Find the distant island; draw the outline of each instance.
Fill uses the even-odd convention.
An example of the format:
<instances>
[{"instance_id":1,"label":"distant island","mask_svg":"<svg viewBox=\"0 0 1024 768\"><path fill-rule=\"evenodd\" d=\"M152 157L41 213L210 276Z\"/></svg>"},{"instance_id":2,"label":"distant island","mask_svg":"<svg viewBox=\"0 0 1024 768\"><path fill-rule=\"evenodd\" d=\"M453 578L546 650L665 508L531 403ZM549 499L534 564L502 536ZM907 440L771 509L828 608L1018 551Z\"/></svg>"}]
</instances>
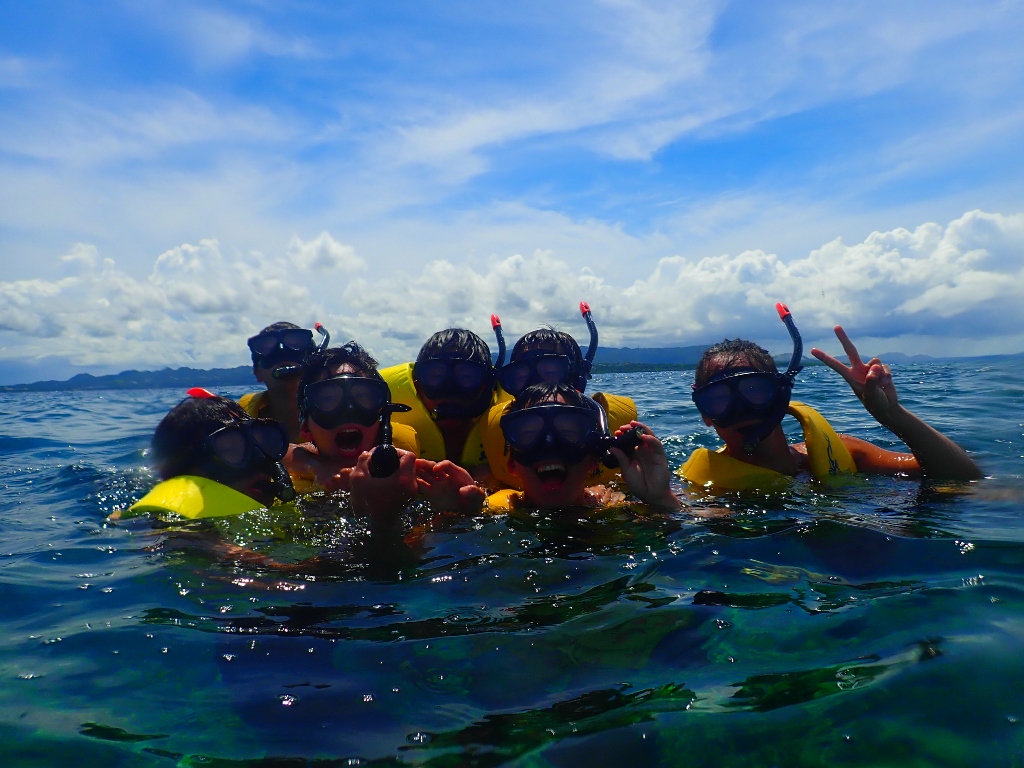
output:
<instances>
[{"instance_id":1,"label":"distant island","mask_svg":"<svg viewBox=\"0 0 1024 768\"><path fill-rule=\"evenodd\" d=\"M233 368L197 369L186 367L156 371L127 370L117 374L101 376L78 374L65 381L48 380L31 383L0 386L0 392L45 392L87 390L111 390L167 388L250 386L257 388L250 364ZM593 370L594 374L683 370L694 368L709 345L682 347L652 348L599 348ZM878 356L887 363L906 364L961 360L982 361L1024 358L1024 353L973 357L936 358L925 355L908 355L901 353L887 353ZM790 357L787 353L774 356L781 370L787 367ZM803 365L821 365L816 359L804 357Z\"/></svg>"}]
</instances>

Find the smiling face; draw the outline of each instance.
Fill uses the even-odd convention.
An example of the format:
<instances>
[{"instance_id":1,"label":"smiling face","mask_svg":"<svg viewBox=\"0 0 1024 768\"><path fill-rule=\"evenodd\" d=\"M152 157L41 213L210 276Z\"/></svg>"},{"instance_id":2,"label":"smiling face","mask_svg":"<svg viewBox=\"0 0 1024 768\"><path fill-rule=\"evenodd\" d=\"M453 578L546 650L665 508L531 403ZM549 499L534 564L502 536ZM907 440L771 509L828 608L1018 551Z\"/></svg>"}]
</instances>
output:
<instances>
[{"instance_id":1,"label":"smiling face","mask_svg":"<svg viewBox=\"0 0 1024 768\"><path fill-rule=\"evenodd\" d=\"M379 442L380 426L379 421L367 426L356 423L343 423L331 429L322 428L310 415L302 421L302 435L312 441L321 457L337 462L342 467L354 467L362 453L375 447ZM359 371L349 362L325 372L316 380L320 381L340 375L360 375Z\"/></svg>"},{"instance_id":2,"label":"smiling face","mask_svg":"<svg viewBox=\"0 0 1024 768\"><path fill-rule=\"evenodd\" d=\"M579 505L584 501L585 490L592 475L599 467L599 460L595 455L580 461L570 463L560 459L545 458L531 465L521 464L510 456L508 463L509 471L519 479L528 503L543 509L565 508ZM532 404L539 405L544 402L565 403L565 397L557 395Z\"/></svg>"}]
</instances>

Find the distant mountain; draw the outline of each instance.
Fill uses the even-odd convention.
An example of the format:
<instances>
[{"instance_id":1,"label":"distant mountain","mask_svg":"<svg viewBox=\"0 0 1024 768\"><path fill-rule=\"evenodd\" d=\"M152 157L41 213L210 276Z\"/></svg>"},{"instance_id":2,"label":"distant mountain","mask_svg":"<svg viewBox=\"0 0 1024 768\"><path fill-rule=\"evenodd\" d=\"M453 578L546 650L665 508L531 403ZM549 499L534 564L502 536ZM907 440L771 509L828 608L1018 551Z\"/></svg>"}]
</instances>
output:
<instances>
[{"instance_id":1,"label":"distant mountain","mask_svg":"<svg viewBox=\"0 0 1024 768\"><path fill-rule=\"evenodd\" d=\"M168 368L158 371L144 371L128 370L117 374L102 376L94 376L90 374L79 374L66 381L44 381L27 384L0 386L0 392L40 392L80 390L129 389L210 387L255 384L251 366L241 366L236 368L203 370L183 367L175 370Z\"/></svg>"},{"instance_id":2,"label":"distant mountain","mask_svg":"<svg viewBox=\"0 0 1024 768\"><path fill-rule=\"evenodd\" d=\"M183 368L154 371L127 370L114 375L98 376L79 374L66 381L42 381L34 383L0 386L0 392L42 392L82 390L170 388L246 386L255 385L251 367L246 365L234 368L204 369ZM676 370L694 367L710 344L696 346L660 348L599 348L595 358L594 373L603 373ZM925 355L907 355L903 353L887 353L878 357L887 363L904 364L957 361L993 361L1024 358L1024 353L975 357L936 358ZM781 371L789 364L790 355L782 354L774 357ZM803 357L803 365L820 365L816 359ZM838 358L848 363L846 356Z\"/></svg>"}]
</instances>

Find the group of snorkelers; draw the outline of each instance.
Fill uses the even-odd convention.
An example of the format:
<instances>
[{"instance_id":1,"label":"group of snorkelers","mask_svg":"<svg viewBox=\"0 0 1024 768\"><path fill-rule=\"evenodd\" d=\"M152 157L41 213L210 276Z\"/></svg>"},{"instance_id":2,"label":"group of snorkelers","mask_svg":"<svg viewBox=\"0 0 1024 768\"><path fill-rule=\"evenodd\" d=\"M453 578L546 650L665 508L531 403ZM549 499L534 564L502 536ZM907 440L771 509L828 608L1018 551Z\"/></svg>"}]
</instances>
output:
<instances>
[{"instance_id":1,"label":"group of snorkelers","mask_svg":"<svg viewBox=\"0 0 1024 768\"><path fill-rule=\"evenodd\" d=\"M586 354L569 333L543 327L518 339L507 358L500 320L491 316L499 351L494 362L487 342L467 329L447 329L430 335L413 362L380 369L372 356L355 341L331 348L329 334L318 323L315 332L284 321L272 324L248 340L255 378L267 388L234 401L196 388L159 423L152 441L152 463L162 482L132 507L132 512L173 512L192 519L237 514L317 491L348 491L353 510L374 520L391 520L419 497L435 510L469 514L527 508L549 509L613 506L633 497L654 510L673 511L681 505L670 484L673 475L662 442L638 419L635 402L627 395L586 392L597 347L597 330L588 305L580 303L591 337ZM876 358L865 363L841 327L834 329L849 359L849 366L815 348L811 354L845 378L868 412L906 444L910 453L890 452L862 439L837 433L818 411L790 398L802 358L802 343L788 308L776 305L794 343L792 361L783 373L767 351L749 340L726 340L707 349L696 369L692 398L703 420L724 442L719 450L697 449L675 473L690 485L708 491L770 489L803 475L822 481L859 473L960 480L979 479L981 472L965 450L901 406L889 368ZM805 440L791 445L780 426L787 413L799 421Z\"/></svg>"}]
</instances>

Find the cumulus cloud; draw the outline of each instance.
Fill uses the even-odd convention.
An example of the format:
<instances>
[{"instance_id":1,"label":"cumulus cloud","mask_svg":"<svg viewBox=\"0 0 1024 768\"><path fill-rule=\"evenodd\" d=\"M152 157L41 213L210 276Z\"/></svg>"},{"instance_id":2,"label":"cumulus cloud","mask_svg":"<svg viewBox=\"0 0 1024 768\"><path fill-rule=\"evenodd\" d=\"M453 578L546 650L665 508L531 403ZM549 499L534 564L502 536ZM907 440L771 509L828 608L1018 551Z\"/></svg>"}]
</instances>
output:
<instances>
[{"instance_id":1,"label":"cumulus cloud","mask_svg":"<svg viewBox=\"0 0 1024 768\"><path fill-rule=\"evenodd\" d=\"M362 271L367 267L365 261L357 255L351 246L337 242L325 231L312 241L304 241L294 235L288 246L288 257L301 268L307 270L314 269Z\"/></svg>"},{"instance_id":2,"label":"cumulus cloud","mask_svg":"<svg viewBox=\"0 0 1024 768\"><path fill-rule=\"evenodd\" d=\"M583 338L586 334L577 309L581 298L591 303L607 346L654 346L707 343L731 334L764 340L785 338L772 308L777 300L787 301L807 339L825 338L834 324L842 324L854 335L880 339L904 337L970 340L981 336L1016 342L1024 332L1024 259L1024 216L971 211L944 226L934 223L876 233L851 246L837 239L789 262L759 249L695 259L663 257L650 274L623 285L587 269L577 270L547 250L495 259L483 267L437 259L421 268L372 279L353 275L366 264L352 249L325 232L308 242L294 236L285 253L275 256L227 251L216 239L180 245L157 256L147 277L134 278L84 244L60 258L74 269L59 279L0 282L0 358L27 359L62 355L76 364L117 368L240 364L245 362L245 338L270 322L285 318L307 326L323 320L336 340L357 338L388 363L410 358L429 333L447 326L468 327L489 337L489 315L498 312L510 337L549 323Z\"/></svg>"}]
</instances>

